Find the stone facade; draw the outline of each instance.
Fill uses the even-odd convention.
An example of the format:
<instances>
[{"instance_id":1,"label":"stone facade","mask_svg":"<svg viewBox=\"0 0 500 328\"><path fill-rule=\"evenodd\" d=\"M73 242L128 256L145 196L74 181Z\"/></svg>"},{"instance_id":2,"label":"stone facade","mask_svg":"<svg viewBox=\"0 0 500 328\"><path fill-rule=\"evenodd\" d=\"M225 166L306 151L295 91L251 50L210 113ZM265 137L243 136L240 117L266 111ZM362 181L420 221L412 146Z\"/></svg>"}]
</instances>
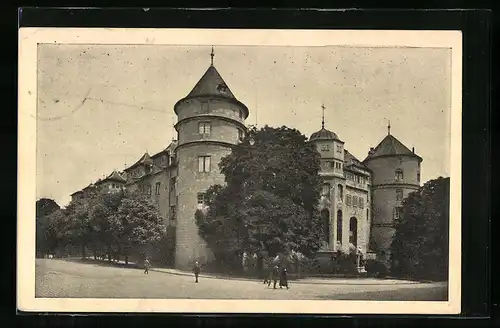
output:
<instances>
[{"instance_id":1,"label":"stone facade","mask_svg":"<svg viewBox=\"0 0 500 328\"><path fill-rule=\"evenodd\" d=\"M99 187L112 192L124 188L141 191L147 194L156 202L170 233L168 253L159 255L168 258L167 263L183 269L190 268L194 261L208 262L214 257L199 235L195 219L195 211L203 206L204 192L214 184L224 184L224 178L219 169L219 163L246 134L245 120L249 114L248 108L236 99L214 66L211 65L190 93L175 104L174 110L178 118L176 126L177 140L172 141L165 150L151 156L147 152L134 164L121 172L114 172L104 179L96 182L83 189L72 194L73 201L84 197L86 192ZM319 253L328 254L341 250L356 249L365 255L369 252L376 252L380 258L387 260L393 231L393 223L402 200L410 192L419 188L421 158L407 148L389 133L376 148L371 148L368 156L362 163L344 148L344 143L334 132L324 129L324 120L322 129L311 135L310 142L314 143L321 157L320 175L323 183L319 207L325 230L324 243Z\"/></svg>"},{"instance_id":2,"label":"stone facade","mask_svg":"<svg viewBox=\"0 0 500 328\"><path fill-rule=\"evenodd\" d=\"M382 261L389 265L391 243L395 232L394 225L394 220L398 219L401 213L402 201L412 192L419 189L420 185L420 169L422 158L415 154L414 149L411 151L407 148L398 140L389 133L376 148L371 149L364 163L373 173L372 186L371 185L373 205L372 206L372 246L377 253L377 257Z\"/></svg>"}]
</instances>

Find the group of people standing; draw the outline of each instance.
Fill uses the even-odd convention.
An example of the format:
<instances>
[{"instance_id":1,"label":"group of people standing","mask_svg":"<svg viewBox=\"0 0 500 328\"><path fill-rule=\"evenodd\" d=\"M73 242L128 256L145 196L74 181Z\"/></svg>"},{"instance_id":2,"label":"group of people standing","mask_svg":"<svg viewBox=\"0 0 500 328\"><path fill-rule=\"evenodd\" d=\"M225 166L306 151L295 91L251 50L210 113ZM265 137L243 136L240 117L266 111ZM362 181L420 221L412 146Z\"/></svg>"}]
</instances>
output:
<instances>
[{"instance_id":1,"label":"group of people standing","mask_svg":"<svg viewBox=\"0 0 500 328\"><path fill-rule=\"evenodd\" d=\"M280 269L278 265L275 265L271 271L267 274L264 280L264 284L267 284L267 287L270 287L271 283L273 283L273 289L275 289L279 279L279 286L280 288L287 287L285 288L289 289L287 270L284 266Z\"/></svg>"}]
</instances>

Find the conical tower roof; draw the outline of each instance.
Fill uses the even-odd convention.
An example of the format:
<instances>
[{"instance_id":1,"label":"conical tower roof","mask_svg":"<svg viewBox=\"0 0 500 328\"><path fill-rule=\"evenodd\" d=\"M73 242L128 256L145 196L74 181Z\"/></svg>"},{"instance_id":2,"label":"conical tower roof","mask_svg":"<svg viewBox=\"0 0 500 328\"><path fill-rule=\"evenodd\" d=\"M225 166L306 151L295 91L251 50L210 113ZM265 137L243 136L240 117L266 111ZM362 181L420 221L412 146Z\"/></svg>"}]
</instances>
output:
<instances>
[{"instance_id":1,"label":"conical tower roof","mask_svg":"<svg viewBox=\"0 0 500 328\"><path fill-rule=\"evenodd\" d=\"M174 107L174 112L178 115L178 105L185 100L200 97L211 97L227 99L228 100L239 105L242 109L244 113L243 115L245 119L249 116L249 111L247 107L236 98L226 83L213 64L214 53L212 47L211 60L211 64L187 96L179 100Z\"/></svg>"},{"instance_id":2,"label":"conical tower roof","mask_svg":"<svg viewBox=\"0 0 500 328\"><path fill-rule=\"evenodd\" d=\"M365 161L379 157L396 156L413 156L418 158L422 160L419 156L409 149L401 142L391 134L388 134L370 153L364 161Z\"/></svg>"},{"instance_id":3,"label":"conical tower roof","mask_svg":"<svg viewBox=\"0 0 500 328\"><path fill-rule=\"evenodd\" d=\"M234 95L229 88L217 70L212 64L210 66L194 87L187 97L210 96L214 95L236 100Z\"/></svg>"}]
</instances>

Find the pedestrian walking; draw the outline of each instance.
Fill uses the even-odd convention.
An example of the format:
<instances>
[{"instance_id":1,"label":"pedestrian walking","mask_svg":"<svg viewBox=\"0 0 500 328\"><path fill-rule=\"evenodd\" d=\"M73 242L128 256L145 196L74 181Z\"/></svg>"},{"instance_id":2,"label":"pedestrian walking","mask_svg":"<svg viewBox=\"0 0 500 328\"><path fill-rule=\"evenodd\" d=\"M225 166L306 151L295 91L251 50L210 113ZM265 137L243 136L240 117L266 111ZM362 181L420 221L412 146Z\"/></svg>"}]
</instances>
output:
<instances>
[{"instance_id":1,"label":"pedestrian walking","mask_svg":"<svg viewBox=\"0 0 500 328\"><path fill-rule=\"evenodd\" d=\"M198 279L200 271L200 266L198 262L196 260L193 270L195 277L195 283L198 283Z\"/></svg>"},{"instance_id":2,"label":"pedestrian walking","mask_svg":"<svg viewBox=\"0 0 500 328\"><path fill-rule=\"evenodd\" d=\"M276 265L273 270L272 272L273 288L274 289L276 289L276 285L280 274L279 271L279 267ZM271 281L269 281L268 286L270 285Z\"/></svg>"},{"instance_id":3,"label":"pedestrian walking","mask_svg":"<svg viewBox=\"0 0 500 328\"><path fill-rule=\"evenodd\" d=\"M281 269L280 280L279 284L280 288L285 287L288 289L289 289L287 273L287 269L285 268Z\"/></svg>"},{"instance_id":4,"label":"pedestrian walking","mask_svg":"<svg viewBox=\"0 0 500 328\"><path fill-rule=\"evenodd\" d=\"M144 262L144 267L145 269L144 274L149 274L149 269L150 263L148 259L146 258Z\"/></svg>"}]
</instances>

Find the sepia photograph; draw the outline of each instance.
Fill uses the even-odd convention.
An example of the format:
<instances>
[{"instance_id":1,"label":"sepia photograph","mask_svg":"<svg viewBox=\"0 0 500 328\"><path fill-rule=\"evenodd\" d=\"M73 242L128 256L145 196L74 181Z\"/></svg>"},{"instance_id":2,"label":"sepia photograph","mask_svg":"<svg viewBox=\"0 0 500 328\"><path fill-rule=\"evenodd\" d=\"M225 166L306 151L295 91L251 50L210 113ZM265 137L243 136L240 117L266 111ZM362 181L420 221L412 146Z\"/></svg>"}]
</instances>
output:
<instances>
[{"instance_id":1,"label":"sepia photograph","mask_svg":"<svg viewBox=\"0 0 500 328\"><path fill-rule=\"evenodd\" d=\"M357 313L454 313L460 311L460 161L461 37L459 32L415 31L347 31L62 29L21 29L20 41L19 206L18 294L27 310L60 311L130 311L179 312L183 301L187 312L231 309L244 312L341 313L355 304Z\"/></svg>"}]
</instances>

